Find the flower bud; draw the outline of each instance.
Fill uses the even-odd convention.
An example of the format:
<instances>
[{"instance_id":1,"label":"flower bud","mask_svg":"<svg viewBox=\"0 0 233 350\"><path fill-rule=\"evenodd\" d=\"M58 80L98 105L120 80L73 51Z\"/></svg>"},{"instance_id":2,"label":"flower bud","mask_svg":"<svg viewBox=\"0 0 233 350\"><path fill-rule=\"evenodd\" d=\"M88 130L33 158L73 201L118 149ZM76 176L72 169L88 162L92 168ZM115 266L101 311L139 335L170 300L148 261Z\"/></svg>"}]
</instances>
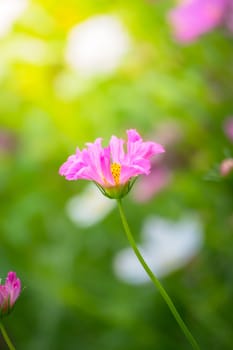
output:
<instances>
[{"instance_id":1,"label":"flower bud","mask_svg":"<svg viewBox=\"0 0 233 350\"><path fill-rule=\"evenodd\" d=\"M18 279L15 272L9 272L5 282L5 284L0 284L0 318L10 313L21 291L21 282L19 278Z\"/></svg>"}]
</instances>

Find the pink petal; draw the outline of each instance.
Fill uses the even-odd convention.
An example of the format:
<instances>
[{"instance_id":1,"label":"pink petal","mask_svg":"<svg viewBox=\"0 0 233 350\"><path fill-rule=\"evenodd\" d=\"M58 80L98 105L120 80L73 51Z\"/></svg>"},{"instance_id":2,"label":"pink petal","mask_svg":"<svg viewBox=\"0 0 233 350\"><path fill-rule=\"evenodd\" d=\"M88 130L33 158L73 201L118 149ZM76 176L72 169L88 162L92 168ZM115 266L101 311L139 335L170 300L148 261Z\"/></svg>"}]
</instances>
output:
<instances>
[{"instance_id":1,"label":"pink petal","mask_svg":"<svg viewBox=\"0 0 233 350\"><path fill-rule=\"evenodd\" d=\"M4 299L6 299L8 294L6 290L5 285L0 285L0 308L2 303L3 303Z\"/></svg>"},{"instance_id":2,"label":"pink petal","mask_svg":"<svg viewBox=\"0 0 233 350\"><path fill-rule=\"evenodd\" d=\"M10 297L10 306L12 307L19 295L21 291L21 283L15 272L9 272L6 280L5 287Z\"/></svg>"},{"instance_id":3,"label":"pink petal","mask_svg":"<svg viewBox=\"0 0 233 350\"><path fill-rule=\"evenodd\" d=\"M145 142L141 144L138 150L138 153L139 151L141 157L149 158L153 156L154 155L165 152L165 151L162 145L152 142Z\"/></svg>"},{"instance_id":4,"label":"pink petal","mask_svg":"<svg viewBox=\"0 0 233 350\"><path fill-rule=\"evenodd\" d=\"M128 134L127 151L127 156L128 160L130 163L136 159L141 158L145 158L147 159L156 154L164 152L164 148L159 144L157 144L153 142L143 142L143 141L139 134L134 130L128 130Z\"/></svg>"},{"instance_id":5,"label":"pink petal","mask_svg":"<svg viewBox=\"0 0 233 350\"><path fill-rule=\"evenodd\" d=\"M150 170L150 164L149 160L143 159L142 159L129 165L122 165L121 169L120 182L121 183L123 184L130 180L133 177L143 174L149 174Z\"/></svg>"},{"instance_id":6,"label":"pink petal","mask_svg":"<svg viewBox=\"0 0 233 350\"><path fill-rule=\"evenodd\" d=\"M14 272L9 272L7 277L6 280L6 285L12 285L15 281L17 278L16 273Z\"/></svg>"},{"instance_id":7,"label":"pink petal","mask_svg":"<svg viewBox=\"0 0 233 350\"><path fill-rule=\"evenodd\" d=\"M109 151L108 151L101 146L102 139L98 138L93 144L89 143L87 144L89 148L85 151L83 159L86 166L86 169L84 173L87 176L86 179L90 179L102 185L104 185L104 180L105 176L103 168L104 164L109 162L110 162L110 156ZM107 155L108 152L108 157Z\"/></svg>"},{"instance_id":8,"label":"pink petal","mask_svg":"<svg viewBox=\"0 0 233 350\"><path fill-rule=\"evenodd\" d=\"M128 141L129 143L139 141L143 140L142 139L138 132L134 129L129 129L128 131L127 129Z\"/></svg>"},{"instance_id":9,"label":"pink petal","mask_svg":"<svg viewBox=\"0 0 233 350\"><path fill-rule=\"evenodd\" d=\"M108 147L104 149L101 159L101 165L102 173L107 183L111 186L115 185L114 184L114 180L111 171L111 156L110 147ZM103 185L106 185L104 182Z\"/></svg>"},{"instance_id":10,"label":"pink petal","mask_svg":"<svg viewBox=\"0 0 233 350\"><path fill-rule=\"evenodd\" d=\"M75 155L70 155L72 156L69 156L66 162L62 164L62 165L59 169L59 174L63 176L63 175L65 176L69 171L70 166L74 163L72 162L75 162L76 158Z\"/></svg>"},{"instance_id":11,"label":"pink petal","mask_svg":"<svg viewBox=\"0 0 233 350\"><path fill-rule=\"evenodd\" d=\"M112 136L110 142L110 148L112 160L113 163L118 163L120 164L124 158L125 154L124 155L124 150L123 146L124 144L124 140L120 139L115 136Z\"/></svg>"}]
</instances>

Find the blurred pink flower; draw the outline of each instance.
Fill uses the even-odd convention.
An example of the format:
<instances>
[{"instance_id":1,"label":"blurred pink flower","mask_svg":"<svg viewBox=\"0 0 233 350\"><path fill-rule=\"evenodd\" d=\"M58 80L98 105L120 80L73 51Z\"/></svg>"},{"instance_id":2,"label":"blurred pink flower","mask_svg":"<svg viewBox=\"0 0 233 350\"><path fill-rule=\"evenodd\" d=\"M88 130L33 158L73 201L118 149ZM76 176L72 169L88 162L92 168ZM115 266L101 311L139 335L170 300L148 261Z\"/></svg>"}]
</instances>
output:
<instances>
[{"instance_id":1,"label":"blurred pink flower","mask_svg":"<svg viewBox=\"0 0 233 350\"><path fill-rule=\"evenodd\" d=\"M228 26L229 30L233 24L228 15L229 11L232 10L232 0L187 0L182 2L179 6L169 12L168 19L174 31L174 36L178 42L187 43L194 41L201 35L211 30L222 23L229 18L226 24ZM232 14L231 17L232 20Z\"/></svg>"},{"instance_id":2,"label":"blurred pink flower","mask_svg":"<svg viewBox=\"0 0 233 350\"><path fill-rule=\"evenodd\" d=\"M228 0L228 5L226 9L225 18L225 22L224 22L226 26L231 33L233 33L233 0Z\"/></svg>"},{"instance_id":3,"label":"blurred pink flower","mask_svg":"<svg viewBox=\"0 0 233 350\"><path fill-rule=\"evenodd\" d=\"M137 182L136 186L134 189L133 195L134 199L138 202L146 202L153 198L154 196L170 183L172 176L171 170L161 164L157 164L152 167L151 172L146 178L142 178L139 182Z\"/></svg>"},{"instance_id":4,"label":"blurred pink flower","mask_svg":"<svg viewBox=\"0 0 233 350\"><path fill-rule=\"evenodd\" d=\"M17 140L16 135L10 131L5 129L0 129L0 154L3 153L3 154L12 153L15 151L16 151L18 141L17 143Z\"/></svg>"},{"instance_id":5,"label":"blurred pink flower","mask_svg":"<svg viewBox=\"0 0 233 350\"><path fill-rule=\"evenodd\" d=\"M18 279L15 272L9 272L7 277L6 280L5 284L0 284L0 317L9 313L13 307L21 291L21 282L19 278Z\"/></svg>"},{"instance_id":6,"label":"blurred pink flower","mask_svg":"<svg viewBox=\"0 0 233 350\"><path fill-rule=\"evenodd\" d=\"M150 134L150 140L156 139L160 143L161 143L170 149L169 154L165 159L159 157L153 160L152 159L151 171L149 175L145 177L140 178L136 183L132 194L133 198L136 202L143 203L149 201L157 194L170 184L172 180L174 168L181 167L179 163L181 158L177 153L176 146L178 144L182 141L184 135L182 130L178 122L174 123L171 119L160 123L156 125L156 130L152 130Z\"/></svg>"},{"instance_id":7,"label":"blurred pink flower","mask_svg":"<svg viewBox=\"0 0 233 350\"><path fill-rule=\"evenodd\" d=\"M175 122L172 120L166 120L156 125L156 129L154 131L152 128L152 132L150 134L150 139L156 139L157 141L165 146L174 148L174 145L178 144L182 140L184 135L182 134L184 133L181 127L177 121Z\"/></svg>"},{"instance_id":8,"label":"blurred pink flower","mask_svg":"<svg viewBox=\"0 0 233 350\"><path fill-rule=\"evenodd\" d=\"M233 158L230 158L223 160L220 166L220 172L222 176L226 176L233 172Z\"/></svg>"},{"instance_id":9,"label":"blurred pink flower","mask_svg":"<svg viewBox=\"0 0 233 350\"><path fill-rule=\"evenodd\" d=\"M224 130L226 135L229 139L229 140L233 142L233 117L230 117L226 119L224 123Z\"/></svg>"},{"instance_id":10,"label":"blurred pink flower","mask_svg":"<svg viewBox=\"0 0 233 350\"><path fill-rule=\"evenodd\" d=\"M76 154L70 156L64 164L59 168L59 174L65 176L67 180L75 180L82 179L94 181L105 196L112 198L120 198L126 195L133 185L133 179L142 174L149 175L151 166L150 158L154 155L164 152L164 149L161 145L154 142L144 142L136 130L130 129L132 130L127 130L128 139L127 144L127 151L124 150L124 140L120 139L115 136L112 136L108 147L104 148L101 146L102 139L98 138L94 143L87 143L87 147L81 151L77 149Z\"/></svg>"}]
</instances>

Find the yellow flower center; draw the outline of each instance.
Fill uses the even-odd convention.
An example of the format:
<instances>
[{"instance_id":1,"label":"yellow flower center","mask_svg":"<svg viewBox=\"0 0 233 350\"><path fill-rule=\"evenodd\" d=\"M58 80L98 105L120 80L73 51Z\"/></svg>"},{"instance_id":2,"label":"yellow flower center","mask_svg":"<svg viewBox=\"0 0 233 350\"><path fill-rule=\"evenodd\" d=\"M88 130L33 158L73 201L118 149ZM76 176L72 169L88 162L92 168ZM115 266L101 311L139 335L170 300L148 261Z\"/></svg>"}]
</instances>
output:
<instances>
[{"instance_id":1,"label":"yellow flower center","mask_svg":"<svg viewBox=\"0 0 233 350\"><path fill-rule=\"evenodd\" d=\"M111 172L114 179L116 185L119 185L120 181L121 167L121 165L117 163L112 163L111 166Z\"/></svg>"}]
</instances>

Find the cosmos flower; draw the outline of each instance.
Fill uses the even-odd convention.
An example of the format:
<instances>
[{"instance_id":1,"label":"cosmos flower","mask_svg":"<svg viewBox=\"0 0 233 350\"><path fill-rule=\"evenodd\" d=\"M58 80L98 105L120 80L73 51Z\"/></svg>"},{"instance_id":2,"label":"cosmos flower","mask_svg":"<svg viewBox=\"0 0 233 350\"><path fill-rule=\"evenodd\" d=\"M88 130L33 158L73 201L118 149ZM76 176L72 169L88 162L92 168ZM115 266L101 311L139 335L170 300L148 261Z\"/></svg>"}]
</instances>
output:
<instances>
[{"instance_id":1,"label":"cosmos flower","mask_svg":"<svg viewBox=\"0 0 233 350\"><path fill-rule=\"evenodd\" d=\"M182 1L180 5L173 9L168 15L168 19L173 29L176 40L183 43L188 43L196 40L200 36L205 33L213 29L217 26L223 23L231 30L232 24L232 15L229 14L233 11L232 4L232 0L188 0Z\"/></svg>"},{"instance_id":2,"label":"cosmos flower","mask_svg":"<svg viewBox=\"0 0 233 350\"><path fill-rule=\"evenodd\" d=\"M9 313L12 309L21 291L21 282L19 278L18 279L15 272L9 272L7 277L6 280L5 284L0 284L0 317L1 317Z\"/></svg>"},{"instance_id":3,"label":"cosmos flower","mask_svg":"<svg viewBox=\"0 0 233 350\"><path fill-rule=\"evenodd\" d=\"M64 176L68 180L74 180L83 179L93 181L105 196L112 198L121 198L129 192L137 176L143 174L147 175L150 173L151 165L150 158L155 155L164 152L164 149L161 145L154 142L144 142L135 129L127 130L128 138L125 151L124 146L124 140L112 135L109 145L103 149L101 144L103 139L99 138L93 143L87 143L87 147L82 150L77 149L76 154L70 156L64 164L60 167L59 171L60 175Z\"/></svg>"}]
</instances>

